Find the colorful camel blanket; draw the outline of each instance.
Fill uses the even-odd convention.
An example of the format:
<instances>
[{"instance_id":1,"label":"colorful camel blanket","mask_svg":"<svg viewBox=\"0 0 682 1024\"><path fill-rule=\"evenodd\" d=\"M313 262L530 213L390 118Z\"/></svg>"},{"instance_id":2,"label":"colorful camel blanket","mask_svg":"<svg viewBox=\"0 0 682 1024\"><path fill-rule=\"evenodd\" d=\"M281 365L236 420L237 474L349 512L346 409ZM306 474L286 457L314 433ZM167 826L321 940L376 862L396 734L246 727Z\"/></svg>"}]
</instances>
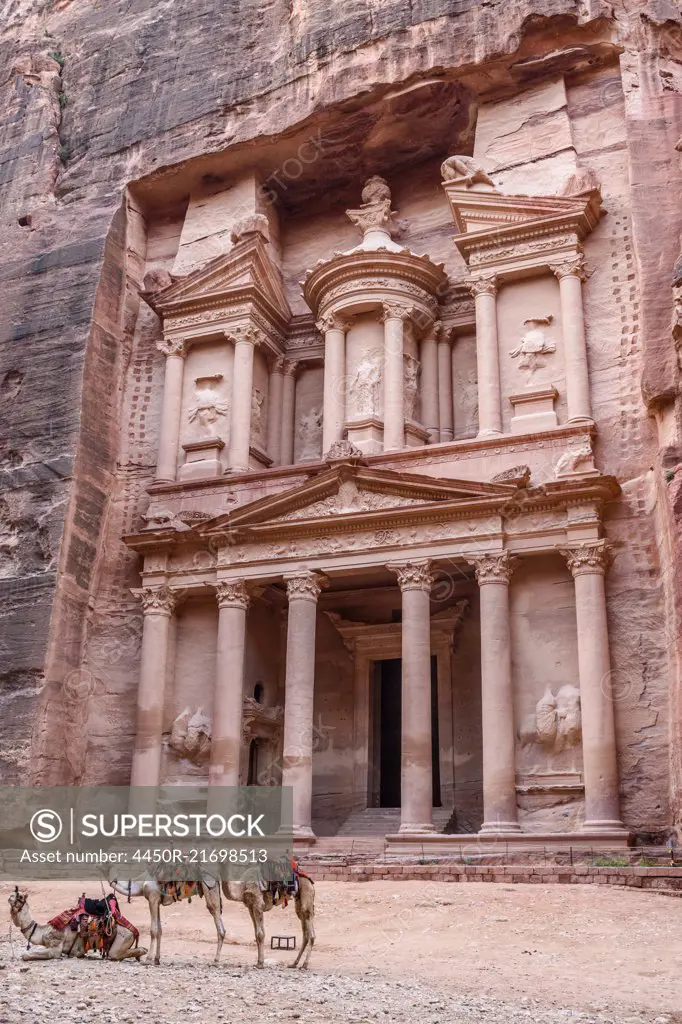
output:
<instances>
[{"instance_id":1,"label":"colorful camel blanket","mask_svg":"<svg viewBox=\"0 0 682 1024\"><path fill-rule=\"evenodd\" d=\"M103 899L105 900L97 901L88 900L83 894L76 907L66 909L48 922L49 926L61 931L70 926L76 931L82 918L87 917L94 920L111 917L119 925L133 933L136 946L139 940L139 930L121 913L118 901L113 893Z\"/></svg>"}]
</instances>

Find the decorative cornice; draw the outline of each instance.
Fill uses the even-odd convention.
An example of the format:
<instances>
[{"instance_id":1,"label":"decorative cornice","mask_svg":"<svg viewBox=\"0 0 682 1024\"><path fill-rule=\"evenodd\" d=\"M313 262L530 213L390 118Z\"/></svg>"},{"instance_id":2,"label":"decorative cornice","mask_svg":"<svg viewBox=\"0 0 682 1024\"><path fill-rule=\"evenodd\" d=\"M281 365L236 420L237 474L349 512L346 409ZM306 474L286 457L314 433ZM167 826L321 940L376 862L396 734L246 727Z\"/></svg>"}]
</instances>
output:
<instances>
[{"instance_id":1,"label":"decorative cornice","mask_svg":"<svg viewBox=\"0 0 682 1024\"><path fill-rule=\"evenodd\" d=\"M492 583L509 585L514 570L519 561L505 551L497 554L484 553L480 555L466 555L466 560L474 566L477 581L479 586Z\"/></svg>"},{"instance_id":2,"label":"decorative cornice","mask_svg":"<svg viewBox=\"0 0 682 1024\"><path fill-rule=\"evenodd\" d=\"M185 359L187 352L185 339L181 338L165 338L157 342L156 347L161 353L167 357L172 356L178 356Z\"/></svg>"},{"instance_id":3,"label":"decorative cornice","mask_svg":"<svg viewBox=\"0 0 682 1024\"><path fill-rule=\"evenodd\" d=\"M145 587L134 590L133 592L138 598L142 605L144 615L156 614L170 617L173 613L177 604L178 594L167 587L163 586L161 587Z\"/></svg>"},{"instance_id":4,"label":"decorative cornice","mask_svg":"<svg viewBox=\"0 0 682 1024\"><path fill-rule=\"evenodd\" d=\"M287 595L290 602L295 599L306 600L317 602L321 592L327 585L327 579L323 574L307 570L305 570L283 576L287 585Z\"/></svg>"},{"instance_id":5,"label":"decorative cornice","mask_svg":"<svg viewBox=\"0 0 682 1024\"><path fill-rule=\"evenodd\" d=\"M220 608L234 607L244 609L248 608L249 600L249 595L247 591L246 585L243 579L235 580L224 580L216 582L215 589L218 606Z\"/></svg>"},{"instance_id":6,"label":"decorative cornice","mask_svg":"<svg viewBox=\"0 0 682 1024\"><path fill-rule=\"evenodd\" d=\"M337 330L345 332L349 329L351 322L348 318L344 317L337 312L333 311L321 316L315 325L317 329L321 334L325 334L329 330Z\"/></svg>"},{"instance_id":7,"label":"decorative cornice","mask_svg":"<svg viewBox=\"0 0 682 1024\"><path fill-rule=\"evenodd\" d=\"M596 542L582 544L568 548L560 549L560 553L566 558L569 569L574 577L584 574L597 574L604 575L613 560L613 550L611 544L606 540L600 540Z\"/></svg>"},{"instance_id":8,"label":"decorative cornice","mask_svg":"<svg viewBox=\"0 0 682 1024\"><path fill-rule=\"evenodd\" d=\"M583 283L587 278L584 256L581 254L576 257L559 263L553 263L549 264L551 270L560 282L564 277L578 277Z\"/></svg>"},{"instance_id":9,"label":"decorative cornice","mask_svg":"<svg viewBox=\"0 0 682 1024\"><path fill-rule=\"evenodd\" d=\"M412 590L422 590L430 593L434 580L434 575L431 568L431 560L427 559L420 561L412 561L404 563L391 563L386 567L396 574L401 592Z\"/></svg>"}]
</instances>

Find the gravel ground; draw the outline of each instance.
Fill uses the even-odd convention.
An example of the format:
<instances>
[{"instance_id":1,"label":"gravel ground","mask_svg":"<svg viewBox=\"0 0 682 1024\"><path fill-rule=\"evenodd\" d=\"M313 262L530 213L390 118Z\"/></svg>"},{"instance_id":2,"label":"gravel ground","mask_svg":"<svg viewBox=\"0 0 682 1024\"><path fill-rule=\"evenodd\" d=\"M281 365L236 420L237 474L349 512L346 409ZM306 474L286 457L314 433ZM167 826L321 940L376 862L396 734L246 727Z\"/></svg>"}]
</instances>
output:
<instances>
[{"instance_id":1,"label":"gravel ground","mask_svg":"<svg viewBox=\"0 0 682 1024\"><path fill-rule=\"evenodd\" d=\"M221 966L212 966L215 929L201 901L165 908L161 967L93 960L25 964L19 959L25 945L15 928L0 939L0 1024L81 1022L178 1024L193 1020L221 1024L270 1020L356 1024L450 1024L583 1021L587 1024L682 1024L682 901L634 891L561 886L445 885L379 882L361 884L319 883L317 887L317 942L308 972L286 970L293 954L268 951L265 970L257 972L249 917L242 906L226 904L222 915L233 942L224 946ZM40 922L71 903L84 886L35 884L29 887L31 912ZM266 914L267 934L300 934L292 908ZM149 945L145 902L133 901L123 912L142 928L142 945ZM0 885L0 907L12 887Z\"/></svg>"}]
</instances>

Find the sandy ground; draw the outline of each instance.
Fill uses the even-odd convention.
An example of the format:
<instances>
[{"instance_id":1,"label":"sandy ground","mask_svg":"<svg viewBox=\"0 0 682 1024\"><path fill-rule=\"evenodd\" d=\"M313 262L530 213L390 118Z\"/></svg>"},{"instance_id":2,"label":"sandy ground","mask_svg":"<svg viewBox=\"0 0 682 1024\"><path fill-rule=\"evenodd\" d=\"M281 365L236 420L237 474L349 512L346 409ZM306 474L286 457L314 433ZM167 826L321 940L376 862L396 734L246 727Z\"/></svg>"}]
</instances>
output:
<instances>
[{"instance_id":1,"label":"sandy ground","mask_svg":"<svg viewBox=\"0 0 682 1024\"><path fill-rule=\"evenodd\" d=\"M216 944L213 923L200 899L163 909L162 967L95 960L25 964L19 959L25 945L16 929L3 928L0 943L0 1022L125 1021L177 1022L190 1020L224 1022L280 1020L441 1024L451 1021L590 1021L682 1023L682 900L635 891L581 886L559 886L375 882L358 884L320 883L316 886L317 941L308 973L284 970L294 954L267 950L266 971L255 971L255 948L249 915L241 905L225 903L222 919L236 944L225 944L220 968L211 966ZM31 913L40 923L75 901L83 885L35 883L29 887ZM301 935L292 905L266 914L266 934ZM122 909L141 929L143 946L149 944L147 906L137 899ZM0 906L5 904L12 886L0 884ZM98 895L97 886L88 885L88 895Z\"/></svg>"}]
</instances>

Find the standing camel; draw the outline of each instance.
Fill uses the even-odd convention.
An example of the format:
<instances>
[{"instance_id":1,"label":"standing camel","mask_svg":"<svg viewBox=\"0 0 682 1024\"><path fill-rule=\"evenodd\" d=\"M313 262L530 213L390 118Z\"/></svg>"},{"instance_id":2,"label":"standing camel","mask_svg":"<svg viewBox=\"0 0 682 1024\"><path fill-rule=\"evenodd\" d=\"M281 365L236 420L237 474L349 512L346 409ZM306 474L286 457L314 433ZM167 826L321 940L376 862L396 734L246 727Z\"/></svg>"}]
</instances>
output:
<instances>
[{"instance_id":1,"label":"standing camel","mask_svg":"<svg viewBox=\"0 0 682 1024\"><path fill-rule=\"evenodd\" d=\"M160 908L191 896L191 891L185 896L179 897L171 891L167 891L162 883L155 880L140 881L114 880L109 881L115 891L129 898L145 897L148 903L150 915L150 934L151 938L150 949L145 962L160 965L160 945L162 932ZM214 963L218 965L225 934L225 930L221 915L222 905L219 884L214 880L203 876L200 884L207 907L213 918L217 934L217 946Z\"/></svg>"},{"instance_id":2,"label":"standing camel","mask_svg":"<svg viewBox=\"0 0 682 1024\"><path fill-rule=\"evenodd\" d=\"M247 907L253 922L258 955L256 967L264 968L264 946L265 936L263 914L276 906L272 892L261 890L258 884L250 882L234 882L224 880L222 884L223 895L230 901L241 902ZM294 968L299 966L303 969L308 967L310 957L315 940L314 913L314 882L307 876L296 871L298 885L294 900L296 913L301 923L303 938L301 948L295 960L290 966ZM300 962L307 947L307 951L304 961Z\"/></svg>"},{"instance_id":3,"label":"standing camel","mask_svg":"<svg viewBox=\"0 0 682 1024\"><path fill-rule=\"evenodd\" d=\"M67 928L61 930L49 924L39 924L33 920L28 905L28 892L20 892L17 888L9 898L11 919L15 926L19 928L29 944L38 948L23 953L22 959L27 961L57 959L63 956L81 958L85 955L86 950L81 928L74 932ZM140 947L134 948L135 937L130 930L117 923L115 935L108 954L109 959L119 961L129 958L139 958L147 952L145 948Z\"/></svg>"}]
</instances>

